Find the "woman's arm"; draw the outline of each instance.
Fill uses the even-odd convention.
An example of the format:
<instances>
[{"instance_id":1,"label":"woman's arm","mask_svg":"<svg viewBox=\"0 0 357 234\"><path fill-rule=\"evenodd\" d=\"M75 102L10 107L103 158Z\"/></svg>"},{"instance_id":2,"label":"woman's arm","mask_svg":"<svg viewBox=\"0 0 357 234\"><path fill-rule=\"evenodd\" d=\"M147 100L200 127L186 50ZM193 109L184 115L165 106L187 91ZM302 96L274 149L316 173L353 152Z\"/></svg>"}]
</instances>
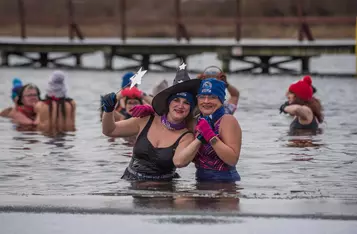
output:
<instances>
[{"instance_id":1,"label":"woman's arm","mask_svg":"<svg viewBox=\"0 0 357 234\"><path fill-rule=\"evenodd\" d=\"M13 107L9 107L5 109L0 112L0 117L4 117L8 118L12 117L10 115L13 109Z\"/></svg>"},{"instance_id":2,"label":"woman's arm","mask_svg":"<svg viewBox=\"0 0 357 234\"><path fill-rule=\"evenodd\" d=\"M237 120L231 115L225 115L221 121L220 130L220 139L217 137L213 137L209 142L217 154L219 158L227 164L234 167L237 163L240 155L242 136L242 132L239 124Z\"/></svg>"},{"instance_id":3,"label":"woman's arm","mask_svg":"<svg viewBox=\"0 0 357 234\"><path fill-rule=\"evenodd\" d=\"M194 138L193 134L186 134L181 140L176 150L173 158L173 162L176 167L179 168L187 166L194 158L197 152L201 145L201 141L200 141L196 138Z\"/></svg>"},{"instance_id":4,"label":"woman's arm","mask_svg":"<svg viewBox=\"0 0 357 234\"><path fill-rule=\"evenodd\" d=\"M233 86L229 83L228 84L227 77L225 75L222 77L222 81L226 82L227 88L228 93L229 91L230 97L227 102L230 104L232 104L236 106L238 105L239 97L240 97L240 93L238 89Z\"/></svg>"},{"instance_id":5,"label":"woman's arm","mask_svg":"<svg viewBox=\"0 0 357 234\"><path fill-rule=\"evenodd\" d=\"M289 105L284 108L284 111L290 114L298 117L302 119L303 120L312 120L313 115L311 110L308 107L300 105L296 105L292 104L294 105Z\"/></svg>"},{"instance_id":6,"label":"woman's arm","mask_svg":"<svg viewBox=\"0 0 357 234\"><path fill-rule=\"evenodd\" d=\"M114 112L104 112L102 122L102 131L104 135L111 137L125 137L134 136L138 134L140 130L140 126L143 121L147 122L147 121L150 117L150 116L143 118L132 118L125 120L115 122L114 117Z\"/></svg>"},{"instance_id":7,"label":"woman's arm","mask_svg":"<svg viewBox=\"0 0 357 234\"><path fill-rule=\"evenodd\" d=\"M31 125L35 123L35 122L26 116L22 113L17 111L15 111L12 117L12 121L17 124L24 125Z\"/></svg>"},{"instance_id":8,"label":"woman's arm","mask_svg":"<svg viewBox=\"0 0 357 234\"><path fill-rule=\"evenodd\" d=\"M72 115L70 119L74 120L70 123L70 127L71 125L70 129L74 131L76 130L76 126L75 128L76 124L76 103L73 99L71 102L73 110L72 111Z\"/></svg>"},{"instance_id":9,"label":"woman's arm","mask_svg":"<svg viewBox=\"0 0 357 234\"><path fill-rule=\"evenodd\" d=\"M152 101L153 97L149 95L147 95L147 94L143 92L142 97L142 101L143 99L144 103L151 105L152 103Z\"/></svg>"}]
</instances>

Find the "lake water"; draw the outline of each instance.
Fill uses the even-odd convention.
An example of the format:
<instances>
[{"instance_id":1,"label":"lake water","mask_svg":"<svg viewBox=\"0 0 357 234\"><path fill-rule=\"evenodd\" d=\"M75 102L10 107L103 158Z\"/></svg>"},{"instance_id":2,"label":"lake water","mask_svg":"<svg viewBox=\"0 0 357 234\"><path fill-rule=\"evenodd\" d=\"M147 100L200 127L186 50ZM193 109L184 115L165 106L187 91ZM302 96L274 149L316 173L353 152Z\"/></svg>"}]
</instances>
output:
<instances>
[{"instance_id":1,"label":"lake water","mask_svg":"<svg viewBox=\"0 0 357 234\"><path fill-rule=\"evenodd\" d=\"M68 70L69 95L77 101L77 131L68 135L52 138L33 132L18 132L8 119L0 118L0 196L10 196L33 195L46 197L57 196L115 196L182 197L198 197L217 196L225 198L237 198L257 201L273 199L315 200L319 201L325 199L346 202L357 202L357 79L333 77L313 77L313 84L318 90L316 96L322 101L326 122L321 125L322 133L311 136L289 136L288 131L291 117L279 114L279 107L285 100L284 94L288 86L300 77L276 76L256 76L228 75L229 82L240 90L241 96L238 109L235 115L241 125L243 136L241 155L237 168L243 180L234 187L226 188L218 184L201 185L196 183L194 177L195 169L193 165L178 170L181 178L170 184L161 185L145 184L133 184L120 179L130 159L132 148L122 139L110 140L102 134L98 111L99 95L118 90L120 86L122 73L118 72L80 71ZM44 92L48 78L51 73L51 69L9 69L1 68L0 73L0 107L5 108L11 104L10 95L12 77L21 77L25 83L32 82L37 84ZM312 68L317 70L341 72L354 72L355 60L352 56L336 56L316 59L312 60ZM139 88L150 93L154 85L163 79L167 79L171 83L176 74L148 72ZM213 55L208 54L200 57L194 57L188 61L189 66L202 68L211 65L220 65ZM102 64L98 55L85 58L85 63ZM233 203L229 209L238 209ZM117 59L116 64L125 63Z\"/></svg>"}]
</instances>

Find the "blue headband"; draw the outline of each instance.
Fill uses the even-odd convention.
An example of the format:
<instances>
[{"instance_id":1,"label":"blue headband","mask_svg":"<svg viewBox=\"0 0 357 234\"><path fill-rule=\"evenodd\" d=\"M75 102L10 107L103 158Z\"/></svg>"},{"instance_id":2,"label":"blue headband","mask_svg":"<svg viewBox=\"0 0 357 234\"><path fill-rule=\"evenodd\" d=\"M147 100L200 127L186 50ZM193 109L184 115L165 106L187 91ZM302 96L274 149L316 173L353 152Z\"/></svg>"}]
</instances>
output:
<instances>
[{"instance_id":1,"label":"blue headband","mask_svg":"<svg viewBox=\"0 0 357 234\"><path fill-rule=\"evenodd\" d=\"M127 74L126 72L122 78L122 86L121 84L122 88L123 88L129 84L130 82L130 78L135 75L133 72L127 72Z\"/></svg>"},{"instance_id":2,"label":"blue headband","mask_svg":"<svg viewBox=\"0 0 357 234\"><path fill-rule=\"evenodd\" d=\"M207 78L209 79L202 80L200 86L198 93L198 97L200 95L213 95L218 97L222 104L224 103L226 94L225 92L226 86L224 82L216 79L214 78Z\"/></svg>"},{"instance_id":3,"label":"blue headband","mask_svg":"<svg viewBox=\"0 0 357 234\"><path fill-rule=\"evenodd\" d=\"M187 92L179 92L181 93L177 93L170 96L168 100L168 104L170 104L170 102L174 99L178 97L185 98L190 104L190 112L192 111L195 106L194 98L192 94Z\"/></svg>"}]
</instances>

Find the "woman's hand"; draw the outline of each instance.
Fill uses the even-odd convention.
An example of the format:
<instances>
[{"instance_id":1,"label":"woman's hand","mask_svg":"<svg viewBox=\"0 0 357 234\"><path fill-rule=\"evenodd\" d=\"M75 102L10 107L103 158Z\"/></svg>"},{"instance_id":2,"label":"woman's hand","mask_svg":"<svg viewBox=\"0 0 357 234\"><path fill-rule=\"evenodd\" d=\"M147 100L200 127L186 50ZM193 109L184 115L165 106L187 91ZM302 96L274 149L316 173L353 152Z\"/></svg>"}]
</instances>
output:
<instances>
[{"instance_id":1,"label":"woman's hand","mask_svg":"<svg viewBox=\"0 0 357 234\"><path fill-rule=\"evenodd\" d=\"M206 142L209 142L212 138L216 136L216 135L212 128L206 119L202 118L198 121L198 122L196 126L196 131L203 137Z\"/></svg>"},{"instance_id":2,"label":"woman's hand","mask_svg":"<svg viewBox=\"0 0 357 234\"><path fill-rule=\"evenodd\" d=\"M113 91L112 93L106 94L106 95L101 97L101 102L103 106L104 111L108 113L113 111L116 105L118 99L117 98L116 94Z\"/></svg>"},{"instance_id":3,"label":"woman's hand","mask_svg":"<svg viewBox=\"0 0 357 234\"><path fill-rule=\"evenodd\" d=\"M133 117L139 117L141 118L154 114L155 112L151 105L145 104L143 105L137 105L133 107L130 111L131 112Z\"/></svg>"}]
</instances>

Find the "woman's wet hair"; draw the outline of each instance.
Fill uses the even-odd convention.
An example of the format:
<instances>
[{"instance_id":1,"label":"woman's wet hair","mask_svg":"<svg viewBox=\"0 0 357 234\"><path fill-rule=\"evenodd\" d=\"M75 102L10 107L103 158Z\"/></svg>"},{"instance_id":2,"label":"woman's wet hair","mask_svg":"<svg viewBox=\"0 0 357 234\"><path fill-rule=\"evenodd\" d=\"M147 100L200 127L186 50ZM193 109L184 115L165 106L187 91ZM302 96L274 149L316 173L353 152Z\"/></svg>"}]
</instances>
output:
<instances>
[{"instance_id":1,"label":"woman's wet hair","mask_svg":"<svg viewBox=\"0 0 357 234\"><path fill-rule=\"evenodd\" d=\"M22 100L24 91L28 89L34 89L36 90L38 95L38 99L41 100L40 96L40 92L39 88L34 84L30 83L25 85L24 85L19 92L17 103L19 105L23 105L23 104Z\"/></svg>"},{"instance_id":2,"label":"woman's wet hair","mask_svg":"<svg viewBox=\"0 0 357 234\"><path fill-rule=\"evenodd\" d=\"M305 105L309 107L312 111L315 117L318 119L319 123L321 123L324 121L323 108L321 104L320 100L314 97L312 97L309 101L305 101L299 98L295 95L295 99L292 104Z\"/></svg>"},{"instance_id":3,"label":"woman's wet hair","mask_svg":"<svg viewBox=\"0 0 357 234\"><path fill-rule=\"evenodd\" d=\"M66 117L66 112L65 103L68 102L71 106L72 107L71 112L72 116L74 114L74 110L71 102L72 102L73 99L69 98L61 98L58 100L54 100L46 95L46 97L45 101L48 100L50 101L48 102L49 108L49 112L52 117L52 113L51 115L53 108L52 101L58 102L57 103L57 110L56 121L58 120L60 112L61 112L62 116L65 121ZM49 122L52 123L52 121Z\"/></svg>"}]
</instances>

